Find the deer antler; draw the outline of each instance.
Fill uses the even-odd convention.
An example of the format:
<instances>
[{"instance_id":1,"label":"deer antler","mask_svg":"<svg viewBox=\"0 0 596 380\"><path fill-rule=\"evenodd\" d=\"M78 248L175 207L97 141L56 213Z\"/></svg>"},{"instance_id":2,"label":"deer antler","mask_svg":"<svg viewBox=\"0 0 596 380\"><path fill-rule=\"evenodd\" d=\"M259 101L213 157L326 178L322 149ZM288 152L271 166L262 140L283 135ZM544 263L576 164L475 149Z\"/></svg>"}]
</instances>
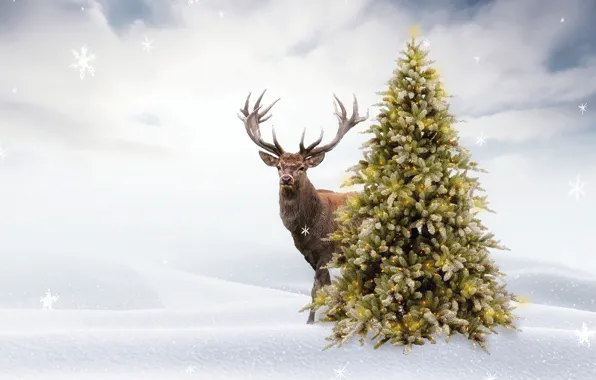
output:
<instances>
[{"instance_id":1,"label":"deer antler","mask_svg":"<svg viewBox=\"0 0 596 380\"><path fill-rule=\"evenodd\" d=\"M304 146L304 139L306 130L303 131L300 143L300 152L303 156L305 158L311 157L320 153L325 153L330 151L335 148L349 130L359 123L366 120L369 116L368 110L366 116L362 117L358 116L358 104L355 94L354 96L353 111L351 117L347 119L347 113L345 107L335 94L333 94L337 104L334 101L335 115L338 119L339 123L337 134L331 142L322 146L317 146L322 140L323 136L323 132L322 128L319 138L306 148ZM336 106L339 105L341 112L341 114Z\"/></svg>"},{"instance_id":2,"label":"deer antler","mask_svg":"<svg viewBox=\"0 0 596 380\"><path fill-rule=\"evenodd\" d=\"M266 91L265 89L257 100L251 113L249 110L249 102L251 94L250 92L248 96L243 109L239 109L242 115L238 114L238 117L244 122L247 134L256 145L265 150L280 157L284 152L276 137L275 129L272 127L273 144L264 141L261 135L260 128L260 123L267 121L272 115L266 115L269 111L280 99L275 100L273 103L260 112L262 106L260 103Z\"/></svg>"}]
</instances>

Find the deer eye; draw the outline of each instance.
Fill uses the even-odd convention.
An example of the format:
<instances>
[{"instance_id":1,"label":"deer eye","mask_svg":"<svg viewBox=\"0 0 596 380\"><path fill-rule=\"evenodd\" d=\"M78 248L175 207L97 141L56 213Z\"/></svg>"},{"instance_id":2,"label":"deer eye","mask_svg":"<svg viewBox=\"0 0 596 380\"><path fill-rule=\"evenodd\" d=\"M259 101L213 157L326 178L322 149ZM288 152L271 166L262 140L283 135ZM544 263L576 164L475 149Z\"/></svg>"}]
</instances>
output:
<instances>
[{"instance_id":1,"label":"deer eye","mask_svg":"<svg viewBox=\"0 0 596 380\"><path fill-rule=\"evenodd\" d=\"M280 170L281 170L281 165L277 165L277 169Z\"/></svg>"}]
</instances>

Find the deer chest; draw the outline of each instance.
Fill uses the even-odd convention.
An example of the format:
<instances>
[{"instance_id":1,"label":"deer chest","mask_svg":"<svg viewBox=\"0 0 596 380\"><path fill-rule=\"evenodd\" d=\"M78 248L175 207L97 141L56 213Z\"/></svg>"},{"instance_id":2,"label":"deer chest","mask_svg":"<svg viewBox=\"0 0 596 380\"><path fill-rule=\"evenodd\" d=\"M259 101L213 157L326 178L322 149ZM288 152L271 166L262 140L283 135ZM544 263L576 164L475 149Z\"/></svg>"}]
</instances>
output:
<instances>
[{"instance_id":1,"label":"deer chest","mask_svg":"<svg viewBox=\"0 0 596 380\"><path fill-rule=\"evenodd\" d=\"M332 251L333 243L321 240L327 235L323 236L315 230L310 230L306 233L302 228L298 231L292 231L292 235L295 247L298 249L305 258L313 267L321 260L322 256L327 256L326 253Z\"/></svg>"}]
</instances>

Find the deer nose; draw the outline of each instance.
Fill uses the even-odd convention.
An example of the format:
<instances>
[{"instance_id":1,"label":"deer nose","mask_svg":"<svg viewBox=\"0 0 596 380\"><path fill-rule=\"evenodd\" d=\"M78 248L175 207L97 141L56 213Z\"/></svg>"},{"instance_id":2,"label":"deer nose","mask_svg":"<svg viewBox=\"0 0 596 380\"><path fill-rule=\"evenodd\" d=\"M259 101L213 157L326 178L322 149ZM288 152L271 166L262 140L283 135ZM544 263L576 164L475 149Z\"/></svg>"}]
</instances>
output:
<instances>
[{"instance_id":1,"label":"deer nose","mask_svg":"<svg viewBox=\"0 0 596 380\"><path fill-rule=\"evenodd\" d=\"M285 174L280 177L280 180L281 184L286 185L291 185L293 182L293 177L289 175Z\"/></svg>"}]
</instances>

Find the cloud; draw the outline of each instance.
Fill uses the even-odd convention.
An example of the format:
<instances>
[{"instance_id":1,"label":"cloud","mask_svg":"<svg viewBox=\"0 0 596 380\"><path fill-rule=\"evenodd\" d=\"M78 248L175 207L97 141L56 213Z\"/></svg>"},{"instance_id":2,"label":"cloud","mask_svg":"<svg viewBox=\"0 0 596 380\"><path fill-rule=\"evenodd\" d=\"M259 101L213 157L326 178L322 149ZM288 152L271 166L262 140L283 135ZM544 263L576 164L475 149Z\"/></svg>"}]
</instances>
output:
<instances>
[{"instance_id":1,"label":"cloud","mask_svg":"<svg viewBox=\"0 0 596 380\"><path fill-rule=\"evenodd\" d=\"M566 185L580 168L587 173L595 166L588 141L594 141L594 109L581 116L576 104L596 101L596 58L592 41L576 37L593 34L595 28L589 20L591 6L579 1L504 1L480 3L470 9L463 1L423 6L404 1L278 1L204 2L190 6L186 1L11 2L0 4L0 54L3 58L0 94L0 144L12 153L0 166L4 184L0 189L0 205L5 215L17 215L0 223L8 237L1 252L70 250L135 254L147 258L173 254L180 245L199 253L206 241L220 242L222 251L240 254L245 241L264 240L284 251L295 252L277 214L276 171L263 165L236 115L248 92L259 93L266 88L265 103L282 97L272 110L273 117L262 129L267 139L273 124L285 149L296 150L302 129L307 127L307 140L314 139L323 125L327 142L334 134L337 123L333 115L332 92L349 105L354 92L363 110L380 100L376 92L385 88L412 24L420 24L450 95L453 113L469 122L458 125L463 143L492 170L485 186L505 216L487 216L505 237L518 241L556 233L557 219L533 232L529 218L525 230L520 232L516 210L534 202L557 202L560 214L581 219L583 214L566 214L575 206L566 195ZM361 158L360 144L368 137L356 132L364 130L368 121L351 132L309 177L318 187L337 189L345 169ZM76 69L68 68L83 45L94 55L95 75L81 80ZM536 205L525 209L541 220L556 211ZM527 183L533 177L534 187L513 191L512 177ZM481 131L489 138L485 147L474 146L475 138ZM519 249L540 252L551 247L543 242L532 248L528 244ZM154 41L154 49L146 53L141 44L145 37ZM559 57L565 50L573 59ZM527 174L533 171L541 173L539 178Z\"/></svg>"},{"instance_id":2,"label":"cloud","mask_svg":"<svg viewBox=\"0 0 596 380\"><path fill-rule=\"evenodd\" d=\"M466 122L459 127L461 137L472 137L482 133L488 138L517 143L522 141L535 140L550 140L561 134L568 134L580 131L585 131L594 126L594 121L588 117L583 117L571 107L565 106L518 110L510 110L469 119L462 118Z\"/></svg>"}]
</instances>

